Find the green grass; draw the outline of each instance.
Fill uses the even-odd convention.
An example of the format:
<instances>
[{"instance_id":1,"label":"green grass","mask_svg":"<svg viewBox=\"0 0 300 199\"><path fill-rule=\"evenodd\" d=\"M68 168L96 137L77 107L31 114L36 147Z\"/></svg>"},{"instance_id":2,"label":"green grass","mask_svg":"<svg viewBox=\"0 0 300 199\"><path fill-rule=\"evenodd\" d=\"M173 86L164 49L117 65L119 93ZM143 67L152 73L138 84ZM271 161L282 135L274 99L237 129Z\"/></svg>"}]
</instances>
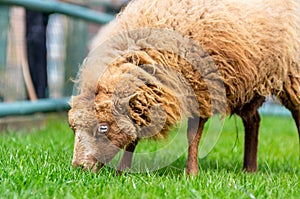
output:
<instances>
[{"instance_id":1,"label":"green grass","mask_svg":"<svg viewBox=\"0 0 300 199\"><path fill-rule=\"evenodd\" d=\"M73 134L67 125L66 118L49 118L45 127L39 130L34 130L30 133L20 131L0 134L0 198L299 198L300 194L299 178L300 174L298 137L293 119L287 118L263 116L261 125L259 149L259 170L256 174L241 173L243 153L243 129L239 118L236 125L233 118L227 119L221 136L217 144L206 158L199 160L201 165L199 176L192 178L187 178L184 171L186 159L186 153L169 166L158 171L146 173L132 173L116 177L113 168L103 168L98 175L71 167L71 163L73 148ZM238 135L236 132L237 125Z\"/></svg>"}]
</instances>

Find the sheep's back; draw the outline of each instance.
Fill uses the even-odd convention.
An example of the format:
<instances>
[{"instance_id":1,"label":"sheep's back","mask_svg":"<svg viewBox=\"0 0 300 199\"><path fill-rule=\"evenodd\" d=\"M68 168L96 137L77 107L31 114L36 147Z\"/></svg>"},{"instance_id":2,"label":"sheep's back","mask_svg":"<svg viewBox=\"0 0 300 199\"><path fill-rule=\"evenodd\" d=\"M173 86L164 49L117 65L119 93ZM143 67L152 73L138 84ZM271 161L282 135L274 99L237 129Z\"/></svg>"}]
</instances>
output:
<instances>
[{"instance_id":1,"label":"sheep's back","mask_svg":"<svg viewBox=\"0 0 300 199\"><path fill-rule=\"evenodd\" d=\"M110 30L106 30L106 34L102 35L102 40L123 31L137 30L144 28L162 28L176 31L183 35L193 39L211 56L222 75L227 94L229 106L233 108L248 102L255 94L266 95L279 93L283 88L284 82L289 81L289 75L299 74L300 26L298 12L298 6L295 0L290 0L283 1L275 0L252 0L244 2L237 0L227 0L223 1L217 0L196 0L192 1L188 0L155 0L149 1L133 0L117 18L115 22L111 24Z\"/></svg>"}]
</instances>

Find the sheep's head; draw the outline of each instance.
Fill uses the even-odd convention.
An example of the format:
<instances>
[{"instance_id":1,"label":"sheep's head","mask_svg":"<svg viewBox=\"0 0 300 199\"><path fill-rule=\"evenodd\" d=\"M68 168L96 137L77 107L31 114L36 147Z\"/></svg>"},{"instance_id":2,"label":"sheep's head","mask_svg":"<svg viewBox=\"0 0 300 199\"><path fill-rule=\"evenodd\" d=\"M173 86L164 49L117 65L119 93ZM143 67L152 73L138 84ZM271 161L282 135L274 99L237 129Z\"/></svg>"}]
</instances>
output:
<instances>
[{"instance_id":1,"label":"sheep's head","mask_svg":"<svg viewBox=\"0 0 300 199\"><path fill-rule=\"evenodd\" d=\"M96 172L106 163L110 161L123 147L135 139L136 137L134 133L129 134L122 131L118 126L112 113L112 100L108 97L112 96L109 94L105 94L102 92L96 95L87 97L83 94L73 97L71 105L72 108L69 112L69 126L73 129L75 137L73 158L72 163L75 167L81 166L85 169L92 170Z\"/></svg>"},{"instance_id":2,"label":"sheep's head","mask_svg":"<svg viewBox=\"0 0 300 199\"><path fill-rule=\"evenodd\" d=\"M95 99L95 107L91 107L88 101L82 100L82 96L74 97L71 104L72 108L69 112L69 123L74 132L75 136L74 151L72 164L75 166L82 166L86 169L91 169L96 172L106 163L110 161L123 147L135 139L135 134L128 135L130 134L121 131L114 120L111 110L111 101L102 101L100 96L97 95ZM81 105L77 103L83 103Z\"/></svg>"},{"instance_id":3,"label":"sheep's head","mask_svg":"<svg viewBox=\"0 0 300 199\"><path fill-rule=\"evenodd\" d=\"M95 93L89 95L88 97L84 94L74 97L71 104L72 108L69 113L69 122L71 127L75 133L75 138L73 162L73 166L82 166L87 169L98 171L103 164L107 163L122 149L127 145L137 140L145 138L157 138L164 137L171 126L181 119L181 115L179 105L177 99L168 88L164 88L161 84L157 84L152 78L145 67L155 67L149 66L139 67L131 63L123 63L116 68L113 66L109 67L98 81Z\"/></svg>"},{"instance_id":4,"label":"sheep's head","mask_svg":"<svg viewBox=\"0 0 300 199\"><path fill-rule=\"evenodd\" d=\"M69 126L73 129L75 137L74 147L74 151L72 164L75 166L82 166L86 169L91 169L96 172L103 164L111 159L110 157L117 153L119 149L109 141L108 136L110 131L110 127L107 122L100 123L97 119L94 109L91 96L87 97L83 94L76 97L73 97L71 105L72 108L69 112Z\"/></svg>"}]
</instances>

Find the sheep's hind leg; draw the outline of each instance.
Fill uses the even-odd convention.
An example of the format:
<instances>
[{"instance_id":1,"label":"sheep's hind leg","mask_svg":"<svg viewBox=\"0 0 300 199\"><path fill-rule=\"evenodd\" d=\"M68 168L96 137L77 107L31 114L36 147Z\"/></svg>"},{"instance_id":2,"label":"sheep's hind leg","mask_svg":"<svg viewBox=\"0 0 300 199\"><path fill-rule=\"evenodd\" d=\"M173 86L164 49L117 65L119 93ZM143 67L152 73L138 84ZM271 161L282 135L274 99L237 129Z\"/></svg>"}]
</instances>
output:
<instances>
[{"instance_id":1,"label":"sheep's hind leg","mask_svg":"<svg viewBox=\"0 0 300 199\"><path fill-rule=\"evenodd\" d=\"M245 131L244 146L244 159L243 170L247 171L248 172L253 172L257 171L257 158L258 142L258 138L260 122L260 117L258 112L258 108L261 106L264 101L265 97L255 97L250 103L246 104L238 114L241 116L244 126Z\"/></svg>"},{"instance_id":2,"label":"sheep's hind leg","mask_svg":"<svg viewBox=\"0 0 300 199\"><path fill-rule=\"evenodd\" d=\"M299 159L300 157L300 107L297 109L292 111L292 114L296 124L298 131L299 146Z\"/></svg>"},{"instance_id":3,"label":"sheep's hind leg","mask_svg":"<svg viewBox=\"0 0 300 199\"><path fill-rule=\"evenodd\" d=\"M298 132L299 146L299 159L300 157L300 107L297 107L299 108L291 111L297 127Z\"/></svg>"},{"instance_id":4,"label":"sheep's hind leg","mask_svg":"<svg viewBox=\"0 0 300 199\"><path fill-rule=\"evenodd\" d=\"M187 135L189 147L188 148L188 158L186 167L186 171L188 175L197 175L199 170L198 163L198 148L202 133L204 125L207 120L208 119L196 118L189 118L188 122L188 126Z\"/></svg>"},{"instance_id":5,"label":"sheep's hind leg","mask_svg":"<svg viewBox=\"0 0 300 199\"><path fill-rule=\"evenodd\" d=\"M131 168L132 161L133 155L133 153L135 149L138 142L137 140L129 144L125 147L125 150L121 160L118 166L117 171L117 175L123 174L122 173L122 172Z\"/></svg>"},{"instance_id":6,"label":"sheep's hind leg","mask_svg":"<svg viewBox=\"0 0 300 199\"><path fill-rule=\"evenodd\" d=\"M299 108L291 111L292 113L292 115L295 121L297 127L298 133L299 145L300 143L300 106ZM300 151L300 146L299 149Z\"/></svg>"},{"instance_id":7,"label":"sheep's hind leg","mask_svg":"<svg viewBox=\"0 0 300 199\"><path fill-rule=\"evenodd\" d=\"M291 99L291 95L290 97L287 92L282 94L280 97L279 95L279 99L284 106L291 111L292 115L297 127L298 132L299 146L299 153L300 151L300 105L294 105L294 104ZM299 94L300 96L300 93Z\"/></svg>"}]
</instances>

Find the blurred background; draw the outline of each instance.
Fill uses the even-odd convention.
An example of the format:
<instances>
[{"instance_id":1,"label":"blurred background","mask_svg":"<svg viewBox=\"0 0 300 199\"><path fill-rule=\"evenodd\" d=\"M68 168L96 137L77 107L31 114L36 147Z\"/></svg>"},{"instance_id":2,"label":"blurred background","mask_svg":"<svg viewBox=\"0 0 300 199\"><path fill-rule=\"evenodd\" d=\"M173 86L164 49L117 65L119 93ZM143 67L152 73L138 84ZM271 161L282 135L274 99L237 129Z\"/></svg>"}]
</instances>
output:
<instances>
[{"instance_id":1,"label":"blurred background","mask_svg":"<svg viewBox=\"0 0 300 199\"><path fill-rule=\"evenodd\" d=\"M89 43L104 23L93 22L64 14L51 13L45 12L47 23L46 27L47 69L48 85L45 91L46 97L53 98L59 98L72 95L73 86L72 79L76 78L78 68L89 51ZM5 102L11 102L30 99L26 87L26 72L24 66L28 60L26 46L26 10L29 11L39 12L35 4L42 0L32 0L27 2L26 9L22 6L15 6L11 3L15 1L10 1L10 5L5 5L0 0L0 101ZM126 4L127 0L66 0L60 1L71 5L75 5L90 9L102 13L106 13L112 17ZM60 3L53 0L43 0L43 3L48 2ZM73 6L68 9L74 9ZM39 57L39 54L34 55ZM35 71L31 71L33 74Z\"/></svg>"},{"instance_id":2,"label":"blurred background","mask_svg":"<svg viewBox=\"0 0 300 199\"><path fill-rule=\"evenodd\" d=\"M55 112L67 111L70 107L69 102L73 92L74 85L73 80L75 79L81 63L88 54L92 40L101 28L114 19L116 14L128 3L128 0L0 0L0 129L5 129L8 123L12 123L12 127L17 124L16 117L27 120L29 115L37 115L34 113ZM41 119L40 115L34 118Z\"/></svg>"}]
</instances>

